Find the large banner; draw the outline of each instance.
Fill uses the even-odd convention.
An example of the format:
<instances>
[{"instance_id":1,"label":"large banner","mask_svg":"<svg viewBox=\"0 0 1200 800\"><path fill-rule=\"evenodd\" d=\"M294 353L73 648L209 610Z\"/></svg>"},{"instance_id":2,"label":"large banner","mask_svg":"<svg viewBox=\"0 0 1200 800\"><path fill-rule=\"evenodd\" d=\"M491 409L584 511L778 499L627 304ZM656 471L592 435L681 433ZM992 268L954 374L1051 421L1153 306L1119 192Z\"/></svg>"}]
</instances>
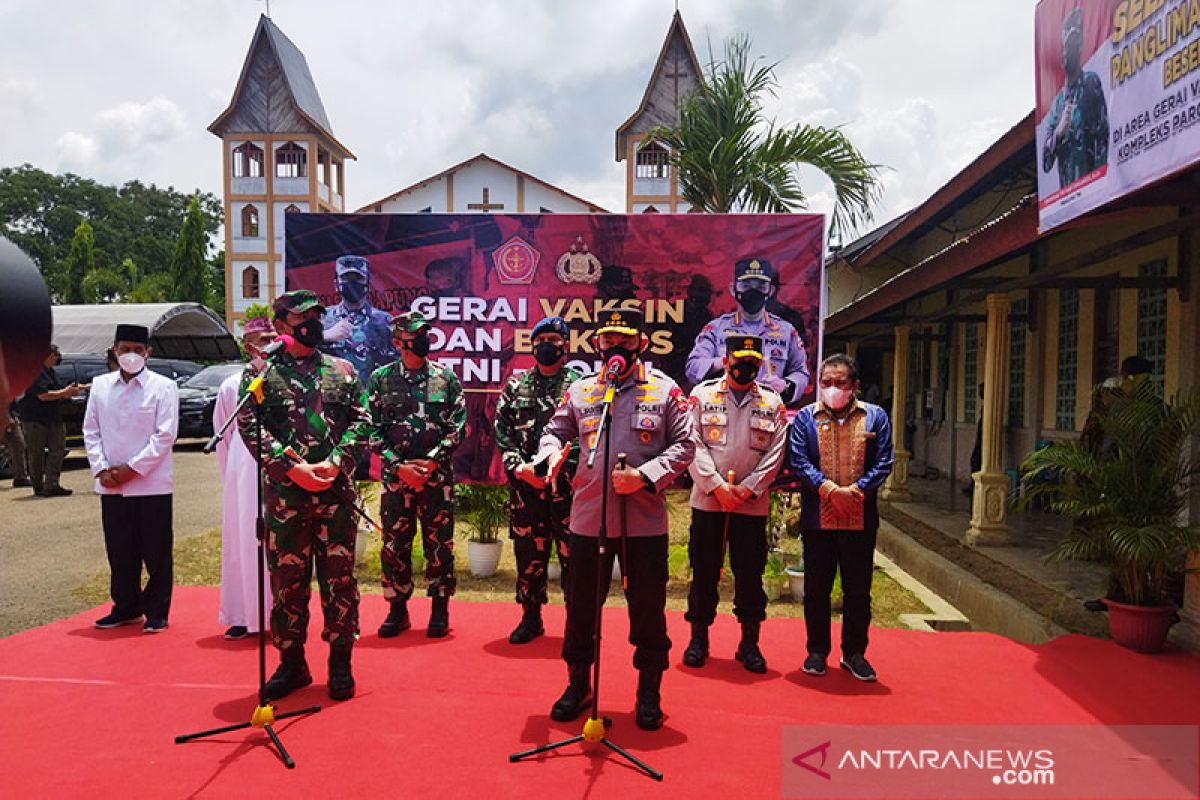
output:
<instances>
[{"instance_id":1,"label":"large banner","mask_svg":"<svg viewBox=\"0 0 1200 800\"><path fill-rule=\"evenodd\" d=\"M1200 0L1040 0L1035 14L1037 152L1040 229L1045 231L1194 163L1200 154Z\"/></svg>"},{"instance_id":2,"label":"large banner","mask_svg":"<svg viewBox=\"0 0 1200 800\"><path fill-rule=\"evenodd\" d=\"M459 480L494 481L503 479L494 443L493 418L497 394L513 371L533 367L529 331L543 316L562 316L571 327L568 364L589 373L601 366L592 341L597 315L616 306L642 308L650 341L644 360L672 376L686 391L708 371L716 334L736 321L737 303L730 290L737 261L754 259L756 272L777 275L777 289L766 305L763 379L782 387L802 363L810 376L815 370L821 321L823 224L821 215L608 215L376 214L350 215L293 213L286 216L286 287L314 289L326 306L326 351L352 361L364 383L372 370L396 358L388 326L392 313L418 310L433 321L431 357L453 369L464 385L468 403L468 431L454 461Z\"/></svg>"}]
</instances>

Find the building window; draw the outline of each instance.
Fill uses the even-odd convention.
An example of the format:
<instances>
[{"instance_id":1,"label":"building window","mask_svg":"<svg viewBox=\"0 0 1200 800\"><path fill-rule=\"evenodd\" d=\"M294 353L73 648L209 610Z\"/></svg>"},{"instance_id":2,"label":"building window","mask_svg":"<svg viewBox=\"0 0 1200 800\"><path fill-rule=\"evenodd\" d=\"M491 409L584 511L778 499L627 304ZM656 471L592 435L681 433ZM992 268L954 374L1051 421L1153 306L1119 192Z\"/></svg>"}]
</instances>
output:
<instances>
[{"instance_id":1,"label":"building window","mask_svg":"<svg viewBox=\"0 0 1200 800\"><path fill-rule=\"evenodd\" d=\"M965 323L964 334L964 377L963 406L964 410L963 421L969 424L974 424L976 420L978 400L978 385L979 381L978 370L979 337L978 332L979 323Z\"/></svg>"},{"instance_id":2,"label":"building window","mask_svg":"<svg viewBox=\"0 0 1200 800\"><path fill-rule=\"evenodd\" d=\"M245 298L258 298L260 295L260 282L258 270L252 266L248 266L242 272L242 296Z\"/></svg>"},{"instance_id":3,"label":"building window","mask_svg":"<svg viewBox=\"0 0 1200 800\"><path fill-rule=\"evenodd\" d=\"M289 204L284 210L284 214L291 213L299 213L301 210L297 205L293 204Z\"/></svg>"},{"instance_id":4,"label":"building window","mask_svg":"<svg viewBox=\"0 0 1200 800\"><path fill-rule=\"evenodd\" d=\"M1137 354L1146 359L1153 365L1152 377L1158 389L1162 392L1165 377L1168 292L1166 288L1152 288L1144 287L1137 290ZM1167 264L1164 258L1138 266L1138 276L1142 278L1154 278L1165 279L1167 275Z\"/></svg>"},{"instance_id":5,"label":"building window","mask_svg":"<svg viewBox=\"0 0 1200 800\"><path fill-rule=\"evenodd\" d=\"M1058 344L1058 355L1056 381L1055 429L1072 431L1076 429L1076 410L1078 367L1078 347L1079 293L1077 289L1060 289L1059 295Z\"/></svg>"},{"instance_id":6,"label":"building window","mask_svg":"<svg viewBox=\"0 0 1200 800\"><path fill-rule=\"evenodd\" d=\"M250 142L246 142L233 149L233 177L248 177L255 178L262 177L264 173L264 153L261 148Z\"/></svg>"},{"instance_id":7,"label":"building window","mask_svg":"<svg viewBox=\"0 0 1200 800\"><path fill-rule=\"evenodd\" d=\"M637 151L635 165L635 179L664 179L668 177L668 154L666 149L656 142L651 142Z\"/></svg>"},{"instance_id":8,"label":"building window","mask_svg":"<svg viewBox=\"0 0 1200 800\"><path fill-rule=\"evenodd\" d=\"M253 238L259 237L259 213L257 207L253 205L245 205L241 211L241 233L242 237Z\"/></svg>"},{"instance_id":9,"label":"building window","mask_svg":"<svg viewBox=\"0 0 1200 800\"><path fill-rule=\"evenodd\" d=\"M307 176L307 154L304 148L293 142L288 142L276 149L276 162L275 173L277 178L302 178Z\"/></svg>"},{"instance_id":10,"label":"building window","mask_svg":"<svg viewBox=\"0 0 1200 800\"><path fill-rule=\"evenodd\" d=\"M1027 321L1023 319L1011 324L1009 371L1007 407L1008 425L1012 427L1023 427L1025 423L1025 381ZM1024 298L1012 301L1011 312L1015 315L1026 315L1028 311L1028 300Z\"/></svg>"}]
</instances>

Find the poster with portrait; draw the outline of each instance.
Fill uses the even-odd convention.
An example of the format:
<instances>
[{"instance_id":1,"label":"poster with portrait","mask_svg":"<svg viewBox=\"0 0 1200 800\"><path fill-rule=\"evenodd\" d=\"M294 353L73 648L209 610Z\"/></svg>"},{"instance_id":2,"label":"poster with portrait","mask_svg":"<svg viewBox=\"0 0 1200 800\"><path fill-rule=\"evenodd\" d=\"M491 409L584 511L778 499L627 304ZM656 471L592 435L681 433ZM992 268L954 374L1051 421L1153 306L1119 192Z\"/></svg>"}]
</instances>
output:
<instances>
[{"instance_id":1,"label":"poster with portrait","mask_svg":"<svg viewBox=\"0 0 1200 800\"><path fill-rule=\"evenodd\" d=\"M1200 2L1187 0L1040 0L1035 15L1036 151L1040 230L1045 231L1195 163L1200 156Z\"/></svg>"},{"instance_id":2,"label":"poster with portrait","mask_svg":"<svg viewBox=\"0 0 1200 800\"><path fill-rule=\"evenodd\" d=\"M593 342L596 317L606 309L635 306L644 312L649 343L643 360L674 378L685 390L712 373L722 353L711 351L726 329L755 324L763 331L766 356L761 378L787 393L791 406L812 398L808 378L815 370L820 334L824 224L821 215L353 214L290 214L286 218L286 287L313 289L325 304L326 351L351 360L364 383L372 370L396 358L387 323L393 314L416 309L431 320L432 357L456 372L468 397L468 430L455 459L457 478L468 482L501 480L492 424L497 395L511 373L534 366L529 331L544 316L562 316L571 328L567 363L587 373L601 366ZM766 287L766 292L735 290L735 271L742 275L738 287Z\"/></svg>"}]
</instances>

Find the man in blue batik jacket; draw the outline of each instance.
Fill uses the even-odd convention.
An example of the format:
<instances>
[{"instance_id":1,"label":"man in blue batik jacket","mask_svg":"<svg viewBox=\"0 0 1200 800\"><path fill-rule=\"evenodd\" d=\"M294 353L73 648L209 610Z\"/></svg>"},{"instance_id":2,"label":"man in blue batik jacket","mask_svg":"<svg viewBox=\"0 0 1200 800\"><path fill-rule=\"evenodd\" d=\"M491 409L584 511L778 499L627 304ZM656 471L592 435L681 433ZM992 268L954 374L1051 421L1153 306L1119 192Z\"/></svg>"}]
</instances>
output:
<instances>
[{"instance_id":1,"label":"man in blue batik jacket","mask_svg":"<svg viewBox=\"0 0 1200 800\"><path fill-rule=\"evenodd\" d=\"M819 372L818 400L797 412L789 433L789 459L801 482L801 531L805 569L804 605L808 656L802 668L805 673L816 676L825 675L827 657L831 649L831 593L835 575L840 570L844 595L841 667L863 682L876 680L876 673L864 656L868 641L874 548L879 524L876 494L893 468L893 447L889 420L882 407L855 399L859 384L857 361L842 353L825 358Z\"/></svg>"}]
</instances>

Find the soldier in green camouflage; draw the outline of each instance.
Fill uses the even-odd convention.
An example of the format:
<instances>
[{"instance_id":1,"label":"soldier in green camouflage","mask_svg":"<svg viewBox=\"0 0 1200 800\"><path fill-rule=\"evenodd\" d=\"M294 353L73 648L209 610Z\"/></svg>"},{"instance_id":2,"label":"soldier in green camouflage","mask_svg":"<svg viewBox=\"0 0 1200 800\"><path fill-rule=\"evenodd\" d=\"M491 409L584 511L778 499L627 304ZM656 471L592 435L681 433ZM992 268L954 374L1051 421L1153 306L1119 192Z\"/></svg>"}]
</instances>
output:
<instances>
[{"instance_id":1,"label":"soldier in green camouflage","mask_svg":"<svg viewBox=\"0 0 1200 800\"><path fill-rule=\"evenodd\" d=\"M1083 69L1082 58L1083 36L1083 10L1077 6L1065 17L1062 30L1063 60L1066 81L1054 99L1046 120L1046 133L1042 149L1042 168L1046 173L1057 164L1060 187L1066 187L1107 164L1110 129L1102 80L1095 72Z\"/></svg>"},{"instance_id":2,"label":"soldier in green camouflage","mask_svg":"<svg viewBox=\"0 0 1200 800\"><path fill-rule=\"evenodd\" d=\"M357 637L359 593L353 572L356 529L351 504L357 500L351 479L361 450L368 444L371 429L365 396L350 363L318 352L322 339L322 307L313 291L300 290L283 293L273 304L275 330L296 340L288 351L277 354L261 385L261 447L253 402L244 407L237 418L240 433L251 454L260 455L265 478L263 496L268 529L267 554L273 597L270 625L273 643L280 650L281 664L266 685L267 698L277 699L313 682L304 654L309 614L310 587L315 563L324 618L323 637L330 645L328 691L332 699L343 700L353 696L355 687L350 664L352 646ZM248 369L241 384L242 395L255 387L254 374Z\"/></svg>"},{"instance_id":3,"label":"soldier in green camouflage","mask_svg":"<svg viewBox=\"0 0 1200 800\"><path fill-rule=\"evenodd\" d=\"M555 543L565 572L568 560L567 545L571 504L571 482L578 457L578 447L571 455L572 461L561 470L556 481L550 486L531 463L537 453L542 430L553 415L569 386L581 377L580 373L564 365L570 332L562 317L550 317L540 321L530 332L536 366L524 373L511 376L500 394L495 413L496 440L510 489L510 531L517 563L516 601L524 610L522 620L509 636L512 644L524 644L544 633L540 607L547 602L547 565Z\"/></svg>"},{"instance_id":4,"label":"soldier in green camouflage","mask_svg":"<svg viewBox=\"0 0 1200 800\"><path fill-rule=\"evenodd\" d=\"M448 601L455 589L453 546L454 520L452 454L462 440L466 418L466 405L460 381L449 368L427 358L430 348L429 321L419 312L404 312L393 318L393 336L401 358L372 372L368 387L372 445L382 454L384 491L381 503L381 523L384 530L381 558L383 591L392 608L379 630L380 638L390 638L411 627L406 603L414 591L411 555L419 519L426 561L427 592L433 600L427 635L432 638L444 637L449 630Z\"/></svg>"}]
</instances>

